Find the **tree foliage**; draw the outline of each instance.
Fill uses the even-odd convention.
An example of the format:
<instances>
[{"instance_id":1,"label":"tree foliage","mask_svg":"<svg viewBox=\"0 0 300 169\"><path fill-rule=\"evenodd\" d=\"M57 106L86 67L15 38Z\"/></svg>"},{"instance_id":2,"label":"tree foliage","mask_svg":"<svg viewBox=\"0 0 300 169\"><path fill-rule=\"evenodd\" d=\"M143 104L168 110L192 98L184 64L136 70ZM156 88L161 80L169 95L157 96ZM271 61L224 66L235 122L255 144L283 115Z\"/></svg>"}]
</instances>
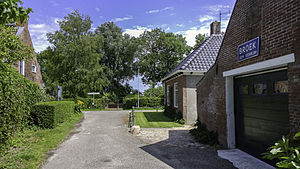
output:
<instances>
[{"instance_id":1,"label":"tree foliage","mask_svg":"<svg viewBox=\"0 0 300 169\"><path fill-rule=\"evenodd\" d=\"M195 39L196 43L193 48L193 50L197 49L205 40L206 39L206 35L204 34L198 33L200 34L196 35Z\"/></svg>"},{"instance_id":2,"label":"tree foliage","mask_svg":"<svg viewBox=\"0 0 300 169\"><path fill-rule=\"evenodd\" d=\"M143 76L142 80L144 84L148 84L152 86L152 88L170 71L177 66L178 63L184 58L184 54L186 54L190 51L190 47L186 43L185 39L180 35L176 35L172 33L167 33L162 30L157 28L153 30L144 32L140 37L139 46L139 51L138 53L139 61L138 65L140 69L140 72Z\"/></svg>"},{"instance_id":3,"label":"tree foliage","mask_svg":"<svg viewBox=\"0 0 300 169\"><path fill-rule=\"evenodd\" d=\"M90 30L92 22L88 16L80 15L78 11L74 11L59 22L60 29L54 33L47 34L48 40L52 45L38 55L38 59L40 63L43 77L46 84L46 89L48 93L53 94L58 85L62 86L64 93L64 97L74 97L76 96L87 97L87 93L93 91L98 92L102 92L103 88L107 86L107 74L106 67L99 64L99 60L103 59L103 55L101 47L103 46L103 37L94 35Z\"/></svg>"},{"instance_id":4,"label":"tree foliage","mask_svg":"<svg viewBox=\"0 0 300 169\"><path fill-rule=\"evenodd\" d=\"M23 4L21 0L0 0L0 61L10 64L25 59L29 59L33 57L33 52L32 48L24 44L20 38L20 37L16 36L16 31L12 26L8 26L11 24L22 23L27 21L29 17L28 14L33 11L32 10L31 8L25 9L23 7L19 7L19 5Z\"/></svg>"},{"instance_id":5,"label":"tree foliage","mask_svg":"<svg viewBox=\"0 0 300 169\"><path fill-rule=\"evenodd\" d=\"M23 23L27 21L29 17L28 14L34 11L30 8L26 9L25 8L18 6L23 4L24 3L20 0L0 0L0 25L2 25L6 24L6 25L10 24L14 24L17 22Z\"/></svg>"},{"instance_id":6,"label":"tree foliage","mask_svg":"<svg viewBox=\"0 0 300 169\"><path fill-rule=\"evenodd\" d=\"M121 85L125 81L132 78L134 74L134 64L135 54L137 49L136 40L134 37L131 37L127 34L123 34L122 29L116 25L112 22L106 22L100 26L98 26L94 33L103 37L104 41L103 47L104 57L101 58L100 63L108 68L111 73L109 76L110 84L108 88L107 87L107 92L112 92L119 97L119 99L126 96L131 90L128 86Z\"/></svg>"},{"instance_id":7,"label":"tree foliage","mask_svg":"<svg viewBox=\"0 0 300 169\"><path fill-rule=\"evenodd\" d=\"M21 37L19 37L15 35L16 31L13 27L9 27L4 25L0 25L0 61L10 64L25 59L29 59L33 57L33 52L32 48L24 44L20 38Z\"/></svg>"},{"instance_id":8,"label":"tree foliage","mask_svg":"<svg viewBox=\"0 0 300 169\"><path fill-rule=\"evenodd\" d=\"M159 86L155 88L150 88L144 91L144 96L151 97L163 97L164 95L164 88L163 86Z\"/></svg>"}]
</instances>

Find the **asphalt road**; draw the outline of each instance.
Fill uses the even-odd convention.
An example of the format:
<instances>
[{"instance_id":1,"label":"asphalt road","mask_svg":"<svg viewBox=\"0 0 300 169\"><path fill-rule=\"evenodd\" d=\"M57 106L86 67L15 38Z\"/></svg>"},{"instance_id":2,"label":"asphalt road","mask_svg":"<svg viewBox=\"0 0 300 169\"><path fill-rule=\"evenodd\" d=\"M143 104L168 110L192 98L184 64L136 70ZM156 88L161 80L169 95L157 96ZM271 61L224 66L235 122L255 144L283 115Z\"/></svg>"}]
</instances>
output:
<instances>
[{"instance_id":1,"label":"asphalt road","mask_svg":"<svg viewBox=\"0 0 300 169\"><path fill-rule=\"evenodd\" d=\"M79 127L72 131L73 135L69 139L62 143L58 149L52 152L47 162L43 167L45 169L65 169L74 168L78 169L82 168L105 169L153 169L176 168L180 169L189 168L234 168L228 161L218 158L214 151L213 153L211 149L207 150L204 149L200 150L182 147L167 146L163 143L147 144L129 133L127 127L124 123L124 119L128 112L129 111L105 111L101 112L85 112L85 118Z\"/></svg>"}]
</instances>

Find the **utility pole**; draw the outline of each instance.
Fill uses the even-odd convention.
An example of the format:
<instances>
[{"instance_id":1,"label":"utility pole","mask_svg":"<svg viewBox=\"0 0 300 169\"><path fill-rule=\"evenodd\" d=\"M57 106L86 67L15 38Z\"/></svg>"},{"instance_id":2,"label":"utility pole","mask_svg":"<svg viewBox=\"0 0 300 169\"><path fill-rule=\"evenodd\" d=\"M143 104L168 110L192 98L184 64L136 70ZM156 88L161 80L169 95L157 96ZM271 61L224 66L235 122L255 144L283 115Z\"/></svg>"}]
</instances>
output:
<instances>
[{"instance_id":1,"label":"utility pole","mask_svg":"<svg viewBox=\"0 0 300 169\"><path fill-rule=\"evenodd\" d=\"M138 75L137 73L138 79L138 101L137 106L139 109L139 66L138 68Z\"/></svg>"}]
</instances>

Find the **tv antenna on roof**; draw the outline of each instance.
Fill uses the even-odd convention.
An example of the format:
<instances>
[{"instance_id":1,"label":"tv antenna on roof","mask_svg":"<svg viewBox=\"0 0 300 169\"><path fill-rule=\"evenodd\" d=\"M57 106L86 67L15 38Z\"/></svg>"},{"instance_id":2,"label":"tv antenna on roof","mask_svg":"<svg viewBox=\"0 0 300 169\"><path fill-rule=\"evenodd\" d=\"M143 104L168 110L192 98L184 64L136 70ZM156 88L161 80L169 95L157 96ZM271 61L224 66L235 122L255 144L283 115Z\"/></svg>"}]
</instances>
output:
<instances>
[{"instance_id":1,"label":"tv antenna on roof","mask_svg":"<svg viewBox=\"0 0 300 169\"><path fill-rule=\"evenodd\" d=\"M231 13L230 8L228 12L222 12L220 9L219 14L220 23L222 20L222 15L226 14L230 14Z\"/></svg>"}]
</instances>

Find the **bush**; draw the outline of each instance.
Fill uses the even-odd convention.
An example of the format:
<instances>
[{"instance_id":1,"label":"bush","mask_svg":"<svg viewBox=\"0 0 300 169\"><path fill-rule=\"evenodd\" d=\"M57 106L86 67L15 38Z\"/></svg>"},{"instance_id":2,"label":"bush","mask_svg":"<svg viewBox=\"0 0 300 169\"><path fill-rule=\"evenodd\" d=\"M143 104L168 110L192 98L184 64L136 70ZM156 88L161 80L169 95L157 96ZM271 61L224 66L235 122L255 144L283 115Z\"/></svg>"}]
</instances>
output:
<instances>
[{"instance_id":1,"label":"bush","mask_svg":"<svg viewBox=\"0 0 300 169\"><path fill-rule=\"evenodd\" d=\"M139 99L139 106L142 107L156 107L163 106L162 102L162 98L160 97L150 97L140 96ZM125 109L130 109L137 106L138 98L136 94L135 96L129 97L124 98L123 100L123 104Z\"/></svg>"},{"instance_id":2,"label":"bush","mask_svg":"<svg viewBox=\"0 0 300 169\"><path fill-rule=\"evenodd\" d=\"M296 169L300 168L300 152L299 154L300 148L300 132L298 132L293 138L289 139L289 136L283 136L282 139L275 143L275 145L268 148L268 152L262 154L265 159L273 160L275 159L279 161L279 162L276 163L276 166L280 168L292 168Z\"/></svg>"},{"instance_id":3,"label":"bush","mask_svg":"<svg viewBox=\"0 0 300 169\"><path fill-rule=\"evenodd\" d=\"M185 120L183 119L183 115L181 111L176 111L176 109L172 107L168 106L166 106L164 110L164 115L170 118L174 121L178 123L183 124L185 123Z\"/></svg>"},{"instance_id":4,"label":"bush","mask_svg":"<svg viewBox=\"0 0 300 169\"><path fill-rule=\"evenodd\" d=\"M33 105L40 101L44 101L46 97L44 93L40 88L40 87L33 82L28 80L15 69L10 66L0 62L0 145L5 145L11 136L15 133L19 131L28 125L29 121L30 111Z\"/></svg>"},{"instance_id":5,"label":"bush","mask_svg":"<svg viewBox=\"0 0 300 169\"><path fill-rule=\"evenodd\" d=\"M190 132L194 137L196 140L197 141L203 144L208 144L212 146L218 144L218 136L217 132L208 130L206 125L205 124L200 122L198 119L195 125L197 128L190 130Z\"/></svg>"},{"instance_id":6,"label":"bush","mask_svg":"<svg viewBox=\"0 0 300 169\"><path fill-rule=\"evenodd\" d=\"M44 102L38 103L32 107L31 117L34 124L42 128L55 128L58 124L63 122L69 119L70 116L75 113L75 103L71 101L55 101L51 102Z\"/></svg>"},{"instance_id":7,"label":"bush","mask_svg":"<svg viewBox=\"0 0 300 169\"><path fill-rule=\"evenodd\" d=\"M80 105L80 109L87 109L92 108L93 98L87 98L78 97L74 98L64 98L63 101L74 101L76 104L81 103ZM98 98L94 100L95 102L95 106L94 104L95 108L101 109L99 108L105 108L105 107L107 103L106 99L100 98Z\"/></svg>"}]
</instances>

